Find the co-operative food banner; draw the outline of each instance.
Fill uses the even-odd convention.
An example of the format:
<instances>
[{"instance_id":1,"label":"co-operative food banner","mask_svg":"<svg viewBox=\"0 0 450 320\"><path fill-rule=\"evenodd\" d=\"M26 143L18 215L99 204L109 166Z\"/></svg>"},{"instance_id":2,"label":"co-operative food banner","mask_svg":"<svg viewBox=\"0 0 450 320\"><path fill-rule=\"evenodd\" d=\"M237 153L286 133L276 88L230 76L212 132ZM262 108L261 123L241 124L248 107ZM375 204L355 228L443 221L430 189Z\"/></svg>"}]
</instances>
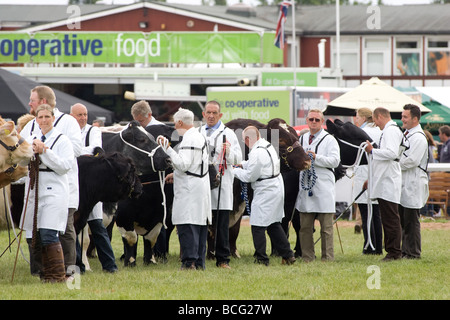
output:
<instances>
[{"instance_id":1,"label":"co-operative food banner","mask_svg":"<svg viewBox=\"0 0 450 320\"><path fill-rule=\"evenodd\" d=\"M202 63L262 63L279 64L283 63L283 52L273 45L275 33L234 32L203 32L197 33L175 32L171 33L155 32L149 33L127 32L100 32L96 33L86 32L40 32L32 34L13 32L0 32L0 63L121 63L125 64L148 63L181 63L185 64Z\"/></svg>"}]
</instances>

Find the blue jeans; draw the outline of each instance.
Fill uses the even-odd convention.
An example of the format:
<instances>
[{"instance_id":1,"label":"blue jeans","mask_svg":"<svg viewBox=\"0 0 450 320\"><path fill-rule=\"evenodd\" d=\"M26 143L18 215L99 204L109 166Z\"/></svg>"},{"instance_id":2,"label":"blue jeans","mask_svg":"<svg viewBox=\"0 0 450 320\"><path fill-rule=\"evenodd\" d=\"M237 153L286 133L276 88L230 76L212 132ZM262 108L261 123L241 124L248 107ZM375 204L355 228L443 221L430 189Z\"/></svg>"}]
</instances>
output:
<instances>
[{"instance_id":1,"label":"blue jeans","mask_svg":"<svg viewBox=\"0 0 450 320\"><path fill-rule=\"evenodd\" d=\"M59 233L57 230L49 229L45 229L41 228L40 227L39 232L41 243L42 246L46 246L51 244L53 243L60 242L59 237Z\"/></svg>"},{"instance_id":2,"label":"blue jeans","mask_svg":"<svg viewBox=\"0 0 450 320\"><path fill-rule=\"evenodd\" d=\"M106 228L103 226L102 219L96 219L87 222L91 231L93 241L97 250L98 257L102 265L104 271L114 272L118 269L115 262L115 258L114 254L108 234ZM77 238L77 265L79 265L81 270L84 270L84 265L82 265L81 256L81 248Z\"/></svg>"}]
</instances>

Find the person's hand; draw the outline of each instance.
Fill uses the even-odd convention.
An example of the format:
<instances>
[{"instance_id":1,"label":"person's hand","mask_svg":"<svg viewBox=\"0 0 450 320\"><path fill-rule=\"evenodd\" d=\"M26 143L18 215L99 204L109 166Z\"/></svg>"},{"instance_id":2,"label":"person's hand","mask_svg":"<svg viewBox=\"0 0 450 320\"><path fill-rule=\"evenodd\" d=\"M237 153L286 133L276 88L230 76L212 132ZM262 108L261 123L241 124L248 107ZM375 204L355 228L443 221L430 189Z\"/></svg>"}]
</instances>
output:
<instances>
[{"instance_id":1,"label":"person's hand","mask_svg":"<svg viewBox=\"0 0 450 320\"><path fill-rule=\"evenodd\" d=\"M367 144L365 150L367 153L371 153L373 149L373 147L369 141L367 139L366 142Z\"/></svg>"},{"instance_id":2,"label":"person's hand","mask_svg":"<svg viewBox=\"0 0 450 320\"><path fill-rule=\"evenodd\" d=\"M41 154L45 153L48 148L45 145L42 141L38 139L34 139L32 143L33 152L36 153Z\"/></svg>"},{"instance_id":3,"label":"person's hand","mask_svg":"<svg viewBox=\"0 0 450 320\"><path fill-rule=\"evenodd\" d=\"M173 173L168 174L165 178L165 183L169 184L173 184L174 179L173 178Z\"/></svg>"},{"instance_id":4,"label":"person's hand","mask_svg":"<svg viewBox=\"0 0 450 320\"><path fill-rule=\"evenodd\" d=\"M161 147L164 151L168 151L167 150L169 147L169 140L165 137L161 135L159 135L156 140L157 142Z\"/></svg>"},{"instance_id":5,"label":"person's hand","mask_svg":"<svg viewBox=\"0 0 450 320\"><path fill-rule=\"evenodd\" d=\"M315 160L316 156L315 152L310 150L306 152L308 153L306 154L311 154L312 155L314 160Z\"/></svg>"},{"instance_id":6,"label":"person's hand","mask_svg":"<svg viewBox=\"0 0 450 320\"><path fill-rule=\"evenodd\" d=\"M368 180L366 180L363 184L363 190L367 190L368 188Z\"/></svg>"}]
</instances>

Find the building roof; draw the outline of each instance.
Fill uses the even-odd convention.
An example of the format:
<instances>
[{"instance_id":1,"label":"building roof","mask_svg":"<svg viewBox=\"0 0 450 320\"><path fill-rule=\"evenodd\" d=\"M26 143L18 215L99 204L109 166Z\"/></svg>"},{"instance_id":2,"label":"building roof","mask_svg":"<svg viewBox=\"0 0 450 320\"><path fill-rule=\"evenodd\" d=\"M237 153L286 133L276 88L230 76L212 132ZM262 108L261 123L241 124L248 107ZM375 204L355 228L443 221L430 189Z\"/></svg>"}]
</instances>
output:
<instances>
[{"instance_id":1,"label":"building roof","mask_svg":"<svg viewBox=\"0 0 450 320\"><path fill-rule=\"evenodd\" d=\"M429 35L450 34L450 26L447 21L450 14L450 4L429 4L427 5L375 6L379 9L379 28L371 28L368 24L372 18L376 18L377 12L371 11L369 6L363 5L340 6L340 31L342 35L358 35L365 34L369 35L386 34L420 34ZM153 9L167 11L183 15L191 15L211 21L218 21L253 31L269 30L273 32L276 28L279 10L278 6L259 6L254 8L243 6L236 8L235 13L229 11L230 7L224 6L210 6L175 4L151 1L122 6L114 5L80 5L82 19L109 15L113 12L132 10L143 7ZM67 13L67 5L49 5L45 6L23 5L17 11L18 5L0 5L0 26L17 25L23 31L37 31L49 29L57 23L62 24L73 12ZM321 6L296 6L296 34L301 35L334 35L336 31L336 18L335 5L325 5ZM292 31L291 12L289 12L285 30L289 35Z\"/></svg>"}]
</instances>

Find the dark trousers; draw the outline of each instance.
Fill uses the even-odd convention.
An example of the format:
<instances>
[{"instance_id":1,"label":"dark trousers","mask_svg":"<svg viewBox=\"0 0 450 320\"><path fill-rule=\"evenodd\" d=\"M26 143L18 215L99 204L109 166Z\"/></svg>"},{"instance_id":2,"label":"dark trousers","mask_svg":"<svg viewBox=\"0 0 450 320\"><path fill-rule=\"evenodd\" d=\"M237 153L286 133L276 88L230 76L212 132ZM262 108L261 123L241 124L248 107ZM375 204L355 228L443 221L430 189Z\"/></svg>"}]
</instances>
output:
<instances>
[{"instance_id":1,"label":"dark trousers","mask_svg":"<svg viewBox=\"0 0 450 320\"><path fill-rule=\"evenodd\" d=\"M251 226L253 241L255 249L255 257L257 262L265 264L269 264L269 258L266 253L266 236L265 234L266 230L271 240L272 244L281 256L286 259L294 256L293 252L290 248L290 245L286 235L283 230L281 225L278 221L266 227L256 226Z\"/></svg>"},{"instance_id":2,"label":"dark trousers","mask_svg":"<svg viewBox=\"0 0 450 320\"><path fill-rule=\"evenodd\" d=\"M370 238L374 248L373 250L370 245L366 248L367 243L369 234L367 225L368 217L368 205L359 203L357 204L361 214L362 224L364 239L363 254L382 254L382 242L383 236L381 218L378 204L372 204L372 220L370 226Z\"/></svg>"},{"instance_id":3,"label":"dark trousers","mask_svg":"<svg viewBox=\"0 0 450 320\"><path fill-rule=\"evenodd\" d=\"M87 222L91 231L93 241L95 245L97 252L99 260L102 265L102 269L106 271L112 272L118 269L115 262L115 258L114 254L108 234L106 229L103 225L102 219L96 219ZM81 270L84 271L84 266L82 262L81 253L82 255L81 248L77 238L77 265L79 265Z\"/></svg>"},{"instance_id":4,"label":"dark trousers","mask_svg":"<svg viewBox=\"0 0 450 320\"><path fill-rule=\"evenodd\" d=\"M402 255L409 258L420 258L421 252L421 242L420 219L420 209L412 209L403 207L399 204L398 208L400 216L402 229Z\"/></svg>"},{"instance_id":5,"label":"dark trousers","mask_svg":"<svg viewBox=\"0 0 450 320\"><path fill-rule=\"evenodd\" d=\"M208 229L209 228L205 225L181 224L176 226L178 234L180 245L182 268L188 269L194 267L197 269L205 269L206 247Z\"/></svg>"},{"instance_id":6,"label":"dark trousers","mask_svg":"<svg viewBox=\"0 0 450 320\"><path fill-rule=\"evenodd\" d=\"M212 224L211 228L215 231L215 236L214 240L215 244L215 249L216 265L223 263L229 263L230 259L229 229L229 219L230 211L226 210L212 210Z\"/></svg>"},{"instance_id":7,"label":"dark trousers","mask_svg":"<svg viewBox=\"0 0 450 320\"><path fill-rule=\"evenodd\" d=\"M401 228L400 217L398 211L398 204L378 198L379 207L381 218L384 234L384 244L387 254L386 258L398 259L402 257L401 250L401 236L402 232Z\"/></svg>"}]
</instances>

